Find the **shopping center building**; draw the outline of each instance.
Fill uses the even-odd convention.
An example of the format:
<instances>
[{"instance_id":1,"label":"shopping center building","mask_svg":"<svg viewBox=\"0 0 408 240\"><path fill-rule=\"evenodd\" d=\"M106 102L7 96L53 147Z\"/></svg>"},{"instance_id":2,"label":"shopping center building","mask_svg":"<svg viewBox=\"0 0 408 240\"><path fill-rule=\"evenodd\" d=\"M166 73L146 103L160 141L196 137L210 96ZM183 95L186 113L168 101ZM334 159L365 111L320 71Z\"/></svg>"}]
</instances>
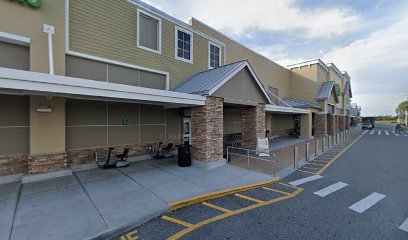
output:
<instances>
[{"instance_id":1,"label":"shopping center building","mask_svg":"<svg viewBox=\"0 0 408 240\"><path fill-rule=\"evenodd\" d=\"M79 164L93 163L93 152L115 147L119 151L127 146L131 148L130 154L134 157L147 155L146 146L160 142L192 145L192 153L195 160L211 167L226 164L225 147L233 136L240 139L241 147L255 150L258 137L276 138L287 135L292 129L298 129L300 138L309 139L315 136L325 136L346 130L350 127L350 100L352 96L350 76L333 63L327 64L318 59L283 67L244 46L216 30L194 18L185 23L138 0L103 1L56 0L45 0L33 5L32 1L0 1L0 175L35 174L66 169Z\"/></svg>"}]
</instances>

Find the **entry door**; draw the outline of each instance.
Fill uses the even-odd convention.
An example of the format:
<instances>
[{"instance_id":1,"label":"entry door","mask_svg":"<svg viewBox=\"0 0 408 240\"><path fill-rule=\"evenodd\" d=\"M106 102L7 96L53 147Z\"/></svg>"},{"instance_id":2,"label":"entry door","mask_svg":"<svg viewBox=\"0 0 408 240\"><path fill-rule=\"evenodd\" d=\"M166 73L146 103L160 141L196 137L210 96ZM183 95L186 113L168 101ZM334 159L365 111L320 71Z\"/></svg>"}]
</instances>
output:
<instances>
[{"instance_id":1,"label":"entry door","mask_svg":"<svg viewBox=\"0 0 408 240\"><path fill-rule=\"evenodd\" d=\"M183 123L183 141L184 145L191 145L191 118L184 118Z\"/></svg>"}]
</instances>

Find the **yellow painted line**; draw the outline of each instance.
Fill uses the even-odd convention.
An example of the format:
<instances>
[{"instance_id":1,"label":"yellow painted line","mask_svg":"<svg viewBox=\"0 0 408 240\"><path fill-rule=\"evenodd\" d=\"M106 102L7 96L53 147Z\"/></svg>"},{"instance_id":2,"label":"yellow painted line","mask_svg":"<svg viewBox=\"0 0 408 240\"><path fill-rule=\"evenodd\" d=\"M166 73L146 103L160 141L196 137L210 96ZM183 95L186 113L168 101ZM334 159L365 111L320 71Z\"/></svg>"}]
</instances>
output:
<instances>
[{"instance_id":1,"label":"yellow painted line","mask_svg":"<svg viewBox=\"0 0 408 240\"><path fill-rule=\"evenodd\" d=\"M221 211L226 213L233 212L233 211L228 209L217 206L206 202L203 202L202 204L208 207Z\"/></svg>"},{"instance_id":2,"label":"yellow painted line","mask_svg":"<svg viewBox=\"0 0 408 240\"><path fill-rule=\"evenodd\" d=\"M281 182L279 182L279 184L284 186L298 190L303 189L292 185Z\"/></svg>"},{"instance_id":3,"label":"yellow painted line","mask_svg":"<svg viewBox=\"0 0 408 240\"><path fill-rule=\"evenodd\" d=\"M222 219L236 215L253 209L271 204L285 200L295 197L303 191L303 189L299 188L293 193L274 199L260 203L256 204L243 208L234 211L229 213L225 213L203 221L193 225L194 226L185 229L175 234L169 238L167 239L170 240L175 240L180 238L197 229L210 223L218 221Z\"/></svg>"},{"instance_id":4,"label":"yellow painted line","mask_svg":"<svg viewBox=\"0 0 408 240\"><path fill-rule=\"evenodd\" d=\"M351 143L342 151L338 154L327 164L318 172L317 171L316 175L321 175L321 173L325 171L329 166L343 154L350 149L353 144L354 144L363 137L366 133L367 132L363 132L360 136Z\"/></svg>"},{"instance_id":5,"label":"yellow painted line","mask_svg":"<svg viewBox=\"0 0 408 240\"><path fill-rule=\"evenodd\" d=\"M171 203L170 204L170 208L172 211L185 207L198 203L199 203L213 199L222 197L227 195L231 195L236 193L254 189L258 188L275 183L279 182L281 178L275 178L275 179L268 181L258 183L229 189L202 195L187 199Z\"/></svg>"},{"instance_id":6,"label":"yellow painted line","mask_svg":"<svg viewBox=\"0 0 408 240\"><path fill-rule=\"evenodd\" d=\"M266 187L262 187L262 189L270 191L279 193L284 194L286 195L291 194L291 193L279 190Z\"/></svg>"},{"instance_id":7,"label":"yellow painted line","mask_svg":"<svg viewBox=\"0 0 408 240\"><path fill-rule=\"evenodd\" d=\"M236 197L237 195L237 197L252 201L258 203L263 203L264 201L250 197L243 195L239 194L235 194Z\"/></svg>"},{"instance_id":8,"label":"yellow painted line","mask_svg":"<svg viewBox=\"0 0 408 240\"><path fill-rule=\"evenodd\" d=\"M133 230L135 231L132 231L126 234L127 235L123 235L119 238L122 240L135 240L139 239L139 236L134 235L139 231L137 230Z\"/></svg>"},{"instance_id":9,"label":"yellow painted line","mask_svg":"<svg viewBox=\"0 0 408 240\"><path fill-rule=\"evenodd\" d=\"M302 170L299 169L298 171L311 174L317 174L315 172L311 172Z\"/></svg>"},{"instance_id":10,"label":"yellow painted line","mask_svg":"<svg viewBox=\"0 0 408 240\"><path fill-rule=\"evenodd\" d=\"M328 163L331 159L327 161L317 160L313 160L313 162L324 163Z\"/></svg>"},{"instance_id":11,"label":"yellow painted line","mask_svg":"<svg viewBox=\"0 0 408 240\"><path fill-rule=\"evenodd\" d=\"M178 224L184 226L188 228L193 226L193 224L188 223L184 221L173 218L166 216L162 216L162 219Z\"/></svg>"},{"instance_id":12,"label":"yellow painted line","mask_svg":"<svg viewBox=\"0 0 408 240\"><path fill-rule=\"evenodd\" d=\"M316 170L320 170L320 168L304 167L301 168L303 169L307 169Z\"/></svg>"},{"instance_id":13,"label":"yellow painted line","mask_svg":"<svg viewBox=\"0 0 408 240\"><path fill-rule=\"evenodd\" d=\"M306 164L309 164L321 166L325 166L325 164L316 163L310 162Z\"/></svg>"}]
</instances>

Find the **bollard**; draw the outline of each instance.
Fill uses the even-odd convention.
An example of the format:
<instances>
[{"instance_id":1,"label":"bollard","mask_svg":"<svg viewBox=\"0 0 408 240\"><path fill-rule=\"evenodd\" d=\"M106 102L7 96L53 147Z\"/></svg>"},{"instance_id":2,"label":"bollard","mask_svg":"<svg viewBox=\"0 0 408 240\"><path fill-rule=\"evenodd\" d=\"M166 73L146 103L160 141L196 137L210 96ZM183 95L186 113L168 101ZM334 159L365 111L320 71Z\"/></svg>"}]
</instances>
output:
<instances>
[{"instance_id":1,"label":"bollard","mask_svg":"<svg viewBox=\"0 0 408 240\"><path fill-rule=\"evenodd\" d=\"M295 146L294 149L294 169L298 169L298 156L299 148Z\"/></svg>"},{"instance_id":2,"label":"bollard","mask_svg":"<svg viewBox=\"0 0 408 240\"><path fill-rule=\"evenodd\" d=\"M328 139L328 148L330 149L332 145L331 140L332 142L331 137L329 134Z\"/></svg>"},{"instance_id":3,"label":"bollard","mask_svg":"<svg viewBox=\"0 0 408 240\"><path fill-rule=\"evenodd\" d=\"M305 158L306 162L309 162L310 158L310 143L306 143L306 151L305 149L306 154Z\"/></svg>"},{"instance_id":4,"label":"bollard","mask_svg":"<svg viewBox=\"0 0 408 240\"><path fill-rule=\"evenodd\" d=\"M323 153L326 149L326 139L327 138L323 137L322 142L322 151Z\"/></svg>"},{"instance_id":5,"label":"bollard","mask_svg":"<svg viewBox=\"0 0 408 240\"><path fill-rule=\"evenodd\" d=\"M319 145L319 140L316 140L315 143L315 155L317 158L319 151L318 152Z\"/></svg>"}]
</instances>

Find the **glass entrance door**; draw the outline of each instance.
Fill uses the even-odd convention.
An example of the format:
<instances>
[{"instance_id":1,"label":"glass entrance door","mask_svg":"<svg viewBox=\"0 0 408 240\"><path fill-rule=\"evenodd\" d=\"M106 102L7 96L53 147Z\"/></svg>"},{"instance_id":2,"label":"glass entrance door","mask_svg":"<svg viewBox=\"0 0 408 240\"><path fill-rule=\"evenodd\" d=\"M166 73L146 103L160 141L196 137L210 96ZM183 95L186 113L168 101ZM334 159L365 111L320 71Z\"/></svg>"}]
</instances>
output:
<instances>
[{"instance_id":1,"label":"glass entrance door","mask_svg":"<svg viewBox=\"0 0 408 240\"><path fill-rule=\"evenodd\" d=\"M191 145L191 118L184 118L183 123L183 141L184 145Z\"/></svg>"}]
</instances>

